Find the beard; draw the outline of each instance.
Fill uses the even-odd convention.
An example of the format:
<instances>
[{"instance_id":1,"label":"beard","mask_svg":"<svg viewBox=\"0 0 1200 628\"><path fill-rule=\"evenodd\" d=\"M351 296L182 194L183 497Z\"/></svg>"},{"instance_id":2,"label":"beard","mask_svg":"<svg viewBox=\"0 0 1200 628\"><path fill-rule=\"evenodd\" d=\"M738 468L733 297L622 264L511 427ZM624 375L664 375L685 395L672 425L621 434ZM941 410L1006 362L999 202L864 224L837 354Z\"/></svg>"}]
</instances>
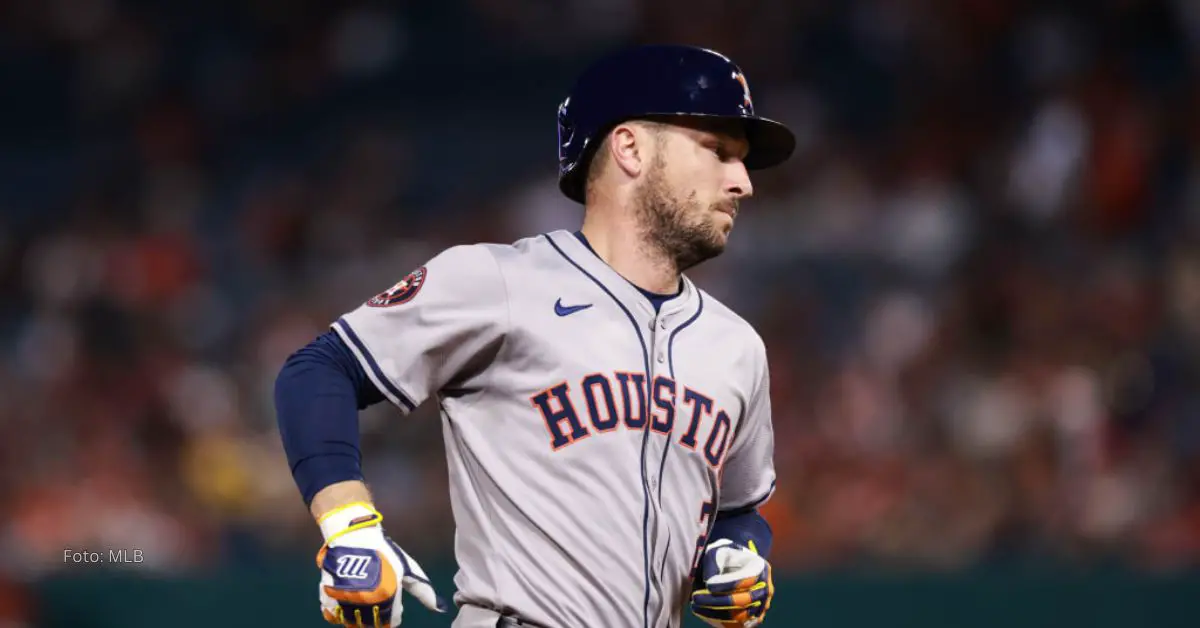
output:
<instances>
[{"instance_id":1,"label":"beard","mask_svg":"<svg viewBox=\"0 0 1200 628\"><path fill-rule=\"evenodd\" d=\"M693 191L686 199L680 199L673 195L665 178L665 165L660 156L652 165L644 183L638 192L635 204L643 242L654 251L675 265L678 272L682 272L698 264L721 254L725 250L727 230L714 222L713 217L722 204L714 204L708 208L702 208ZM731 201L725 205L732 204L736 211L736 203Z\"/></svg>"}]
</instances>

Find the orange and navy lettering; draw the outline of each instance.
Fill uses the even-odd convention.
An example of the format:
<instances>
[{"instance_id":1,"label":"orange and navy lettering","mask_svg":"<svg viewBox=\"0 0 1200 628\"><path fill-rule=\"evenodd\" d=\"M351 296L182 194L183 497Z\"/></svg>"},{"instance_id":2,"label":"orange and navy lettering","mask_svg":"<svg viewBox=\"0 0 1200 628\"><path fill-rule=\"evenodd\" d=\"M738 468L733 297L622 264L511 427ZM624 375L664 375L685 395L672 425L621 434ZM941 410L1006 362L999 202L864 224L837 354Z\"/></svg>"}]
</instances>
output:
<instances>
[{"instance_id":1,"label":"orange and navy lettering","mask_svg":"<svg viewBox=\"0 0 1200 628\"><path fill-rule=\"evenodd\" d=\"M652 431L666 435L670 434L673 427L675 415L675 401L676 385L675 381L665 376L659 376L654 379L653 394L653 402L656 408L652 413L650 427ZM662 413L657 411L662 409Z\"/></svg>"},{"instance_id":2,"label":"orange and navy lettering","mask_svg":"<svg viewBox=\"0 0 1200 628\"><path fill-rule=\"evenodd\" d=\"M614 395L610 380L603 373L595 373L585 377L582 381L582 387L592 424L597 432L606 432L616 428L620 418L617 413ZM597 398L597 390L599 390L599 395L603 405L599 404Z\"/></svg>"},{"instance_id":3,"label":"orange and navy lettering","mask_svg":"<svg viewBox=\"0 0 1200 628\"><path fill-rule=\"evenodd\" d=\"M614 374L619 383L623 399L624 421L627 428L634 429L644 429L646 422L646 398L645 375L641 373L617 372ZM633 403L630 388L631 383L637 393L637 404Z\"/></svg>"},{"instance_id":4,"label":"orange and navy lettering","mask_svg":"<svg viewBox=\"0 0 1200 628\"><path fill-rule=\"evenodd\" d=\"M705 457L711 467L719 467L731 436L732 428L730 416L722 409L717 415L709 434L705 449Z\"/></svg>"},{"instance_id":5,"label":"orange and navy lettering","mask_svg":"<svg viewBox=\"0 0 1200 628\"><path fill-rule=\"evenodd\" d=\"M570 390L568 382L561 382L531 397L532 404L542 415L551 438L551 446L553 450L557 450L580 439L587 437L589 433L580 420L569 394ZM564 431L564 422L568 429Z\"/></svg>"},{"instance_id":6,"label":"orange and navy lettering","mask_svg":"<svg viewBox=\"0 0 1200 628\"><path fill-rule=\"evenodd\" d=\"M680 388L675 380L666 376L657 376L647 390L647 378L643 373L615 372L611 376L603 373L591 373L582 378L579 387L582 404L573 402L570 383L562 382L541 391L530 397L532 405L539 413L549 434L551 450L556 451L596 433L612 432L623 423L626 429L639 430L649 428L652 432L670 436L674 431L678 394L682 395L687 426L677 443L695 453L699 442L705 443L700 451L709 465L719 470L732 436L732 422L727 412L716 407L713 397L687 387ZM647 417L647 395L652 403ZM585 411L588 416L583 417L576 408Z\"/></svg>"},{"instance_id":7,"label":"orange and navy lettering","mask_svg":"<svg viewBox=\"0 0 1200 628\"><path fill-rule=\"evenodd\" d=\"M696 436L702 419L712 414L713 400L689 388L684 391L684 402L692 405L692 415L687 429L680 440L680 444L694 451L696 446Z\"/></svg>"}]
</instances>

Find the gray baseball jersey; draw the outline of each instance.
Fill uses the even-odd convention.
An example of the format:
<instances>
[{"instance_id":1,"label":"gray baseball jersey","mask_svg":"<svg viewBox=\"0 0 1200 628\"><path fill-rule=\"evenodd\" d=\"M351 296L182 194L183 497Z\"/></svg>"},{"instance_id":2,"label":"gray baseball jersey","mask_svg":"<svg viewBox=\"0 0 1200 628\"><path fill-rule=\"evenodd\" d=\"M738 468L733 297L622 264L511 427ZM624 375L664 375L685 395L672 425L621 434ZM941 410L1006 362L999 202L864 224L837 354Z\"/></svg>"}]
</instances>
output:
<instances>
[{"instance_id":1,"label":"gray baseball jersey","mask_svg":"<svg viewBox=\"0 0 1200 628\"><path fill-rule=\"evenodd\" d=\"M562 230L505 245L479 244L453 247L333 324L379 389L406 413L435 394L442 413L456 536L456 603L513 614L528 622L557 628L611 626L651 628L680 626L690 591L693 570L715 512L763 503L775 489L768 371L764 343L748 323L684 278L682 292L655 311L651 302L571 233ZM454 626L467 626L463 613Z\"/></svg>"}]
</instances>

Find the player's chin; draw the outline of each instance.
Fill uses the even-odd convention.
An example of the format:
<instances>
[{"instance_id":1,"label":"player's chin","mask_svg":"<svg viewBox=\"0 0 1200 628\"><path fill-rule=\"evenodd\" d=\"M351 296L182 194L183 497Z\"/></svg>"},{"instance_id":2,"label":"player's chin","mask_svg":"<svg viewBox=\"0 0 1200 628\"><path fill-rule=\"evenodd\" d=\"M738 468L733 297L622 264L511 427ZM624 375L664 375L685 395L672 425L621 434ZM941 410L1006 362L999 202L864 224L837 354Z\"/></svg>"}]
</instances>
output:
<instances>
[{"instance_id":1,"label":"player's chin","mask_svg":"<svg viewBox=\"0 0 1200 628\"><path fill-rule=\"evenodd\" d=\"M723 249L734 227L734 218L729 214L718 211L712 222L711 228L713 240L719 243L720 247Z\"/></svg>"},{"instance_id":2,"label":"player's chin","mask_svg":"<svg viewBox=\"0 0 1200 628\"><path fill-rule=\"evenodd\" d=\"M703 245L706 259L718 256L723 253L727 245L732 225L728 225L722 226L718 225L711 230Z\"/></svg>"}]
</instances>

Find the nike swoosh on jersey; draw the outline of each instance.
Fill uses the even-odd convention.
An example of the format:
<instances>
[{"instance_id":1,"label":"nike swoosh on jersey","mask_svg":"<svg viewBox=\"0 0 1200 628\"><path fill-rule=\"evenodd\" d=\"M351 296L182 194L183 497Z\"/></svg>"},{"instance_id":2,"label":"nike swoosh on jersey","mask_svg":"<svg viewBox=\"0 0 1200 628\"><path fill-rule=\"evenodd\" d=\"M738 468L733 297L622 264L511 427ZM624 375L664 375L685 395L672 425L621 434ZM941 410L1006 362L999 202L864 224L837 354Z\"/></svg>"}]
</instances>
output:
<instances>
[{"instance_id":1,"label":"nike swoosh on jersey","mask_svg":"<svg viewBox=\"0 0 1200 628\"><path fill-rule=\"evenodd\" d=\"M593 304L586 304L567 306L563 306L561 298L556 301L554 308L557 315L561 317L567 316L582 310L587 309L593 306Z\"/></svg>"}]
</instances>

